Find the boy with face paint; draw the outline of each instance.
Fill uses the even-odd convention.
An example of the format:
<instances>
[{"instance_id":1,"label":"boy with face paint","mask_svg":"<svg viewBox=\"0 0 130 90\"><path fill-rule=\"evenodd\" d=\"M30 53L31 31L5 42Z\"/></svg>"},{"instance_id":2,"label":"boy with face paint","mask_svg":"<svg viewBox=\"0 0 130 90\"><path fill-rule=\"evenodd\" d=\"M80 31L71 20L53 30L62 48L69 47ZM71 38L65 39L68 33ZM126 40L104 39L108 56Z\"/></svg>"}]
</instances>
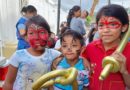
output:
<instances>
[{"instance_id":1,"label":"boy with face paint","mask_svg":"<svg viewBox=\"0 0 130 90\"><path fill-rule=\"evenodd\" d=\"M77 81L78 83L78 90L87 90L87 87L89 83L88 78L88 71L83 64L83 59L80 57L79 57L84 45L84 40L81 34L73 30L69 30L71 29L67 30L66 29L65 33L63 33L60 40L61 40L61 51L64 56L62 60L61 60L57 66L57 69L66 69L71 67L75 67L78 71ZM59 84L55 84L54 86L54 90L73 90L72 87L72 85L66 85L64 86Z\"/></svg>"},{"instance_id":2,"label":"boy with face paint","mask_svg":"<svg viewBox=\"0 0 130 90\"><path fill-rule=\"evenodd\" d=\"M10 63L9 67L5 82L3 88L3 90L32 90L32 83L38 78L49 71L50 71L50 67L53 60L61 54L61 53L53 49L50 49L46 48L48 42L50 30L50 28L48 24L44 18L38 15L31 18L27 21L26 28L26 40L29 44L31 46L27 49L24 49L18 50L14 53L10 60L9 65Z\"/></svg>"}]
</instances>

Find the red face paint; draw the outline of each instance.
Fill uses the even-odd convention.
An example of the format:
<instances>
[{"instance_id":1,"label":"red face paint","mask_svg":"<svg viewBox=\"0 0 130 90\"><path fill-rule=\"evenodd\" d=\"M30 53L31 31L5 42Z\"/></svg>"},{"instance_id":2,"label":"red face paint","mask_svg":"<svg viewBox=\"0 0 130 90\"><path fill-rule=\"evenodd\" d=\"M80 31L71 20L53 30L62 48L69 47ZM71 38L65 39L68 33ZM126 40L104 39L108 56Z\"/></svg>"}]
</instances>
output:
<instances>
[{"instance_id":1,"label":"red face paint","mask_svg":"<svg viewBox=\"0 0 130 90\"><path fill-rule=\"evenodd\" d=\"M118 21L114 19L116 18L112 17L102 17L98 23L98 28L101 30L107 28L112 29L116 29L120 27L121 27L122 24Z\"/></svg>"},{"instance_id":2,"label":"red face paint","mask_svg":"<svg viewBox=\"0 0 130 90\"><path fill-rule=\"evenodd\" d=\"M39 46L43 47L46 46L47 42L47 41L49 37L47 30L46 30L43 28L34 24L32 24L28 29L28 34L27 32L28 37L28 41L29 41L31 47L36 48Z\"/></svg>"}]
</instances>

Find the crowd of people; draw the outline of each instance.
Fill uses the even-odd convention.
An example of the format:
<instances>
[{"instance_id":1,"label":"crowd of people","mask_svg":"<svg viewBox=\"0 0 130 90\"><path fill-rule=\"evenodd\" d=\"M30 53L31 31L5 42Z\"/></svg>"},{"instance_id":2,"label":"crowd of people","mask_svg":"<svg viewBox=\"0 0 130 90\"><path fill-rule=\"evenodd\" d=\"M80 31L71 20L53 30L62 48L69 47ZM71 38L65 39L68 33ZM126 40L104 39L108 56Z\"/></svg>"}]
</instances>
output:
<instances>
[{"instance_id":1,"label":"crowd of people","mask_svg":"<svg viewBox=\"0 0 130 90\"><path fill-rule=\"evenodd\" d=\"M130 87L130 51L130 44L128 41L122 53L116 51L121 41L124 34L128 31L129 25L129 20L128 15L125 9L120 5L112 4L108 5L102 7L99 11L96 16L95 23L91 24L87 17L89 16L88 11L84 10L82 11L80 6L74 6L69 10L68 15L66 21L61 23L60 28L59 36L58 37L51 31L48 23L45 18L37 14L37 10L34 6L30 5L22 8L21 12L22 16L19 20L16 25L16 29L18 41L18 46L16 51L11 57L9 61L9 66L5 81L3 86L3 90L32 90L32 83L36 81L39 77L53 70L61 69L66 69L71 67L75 67L78 71L77 79L78 85L78 90L125 90ZM105 80L101 81L99 79L100 74L103 69L102 65L103 57L110 56L116 59L120 66L119 71L115 73L111 73L107 76ZM47 88L50 90L73 90L72 85L67 85L55 84L54 86ZM86 27L89 25L91 26L90 30ZM60 61L59 58L57 58L60 57Z\"/></svg>"}]
</instances>

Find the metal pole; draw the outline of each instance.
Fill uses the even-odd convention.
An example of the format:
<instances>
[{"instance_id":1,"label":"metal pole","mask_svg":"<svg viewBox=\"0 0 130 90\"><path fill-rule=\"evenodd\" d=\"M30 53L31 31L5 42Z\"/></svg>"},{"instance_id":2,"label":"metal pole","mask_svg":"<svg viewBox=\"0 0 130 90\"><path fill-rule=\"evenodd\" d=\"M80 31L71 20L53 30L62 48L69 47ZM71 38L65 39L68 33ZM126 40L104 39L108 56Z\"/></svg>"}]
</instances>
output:
<instances>
[{"instance_id":1,"label":"metal pole","mask_svg":"<svg viewBox=\"0 0 130 90\"><path fill-rule=\"evenodd\" d=\"M59 32L59 30L60 18L60 12L61 0L58 0L58 5L57 18L57 36Z\"/></svg>"},{"instance_id":2,"label":"metal pole","mask_svg":"<svg viewBox=\"0 0 130 90\"><path fill-rule=\"evenodd\" d=\"M111 0L108 0L108 5L110 5L111 4Z\"/></svg>"},{"instance_id":3,"label":"metal pole","mask_svg":"<svg viewBox=\"0 0 130 90\"><path fill-rule=\"evenodd\" d=\"M81 0L80 1L80 8L81 6Z\"/></svg>"}]
</instances>

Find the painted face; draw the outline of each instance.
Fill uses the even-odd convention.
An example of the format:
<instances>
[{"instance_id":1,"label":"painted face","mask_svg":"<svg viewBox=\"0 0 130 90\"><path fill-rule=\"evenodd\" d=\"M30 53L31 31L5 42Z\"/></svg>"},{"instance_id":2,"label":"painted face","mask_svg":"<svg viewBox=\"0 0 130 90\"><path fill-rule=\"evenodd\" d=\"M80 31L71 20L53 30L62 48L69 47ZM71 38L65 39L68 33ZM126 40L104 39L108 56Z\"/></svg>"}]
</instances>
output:
<instances>
[{"instance_id":1,"label":"painted face","mask_svg":"<svg viewBox=\"0 0 130 90\"><path fill-rule=\"evenodd\" d=\"M27 35L28 41L31 47L36 48L41 47L45 47L47 43L47 41L49 37L47 30L44 29L44 28L34 24L31 24L28 29Z\"/></svg>"},{"instance_id":2,"label":"painted face","mask_svg":"<svg viewBox=\"0 0 130 90\"><path fill-rule=\"evenodd\" d=\"M61 50L64 56L69 60L73 60L77 59L80 53L82 46L81 48L80 40L76 39L75 41L73 38L74 37L67 35L69 36L65 36L63 39L61 46Z\"/></svg>"},{"instance_id":3,"label":"painted face","mask_svg":"<svg viewBox=\"0 0 130 90\"><path fill-rule=\"evenodd\" d=\"M119 20L117 20L113 17L102 17L99 22L101 23L98 23L98 27L101 31L102 30L106 28L111 29L115 29L120 28L122 24L121 24ZM113 19L114 19L114 20L113 21Z\"/></svg>"},{"instance_id":4,"label":"painted face","mask_svg":"<svg viewBox=\"0 0 130 90\"><path fill-rule=\"evenodd\" d=\"M117 41L119 41L121 33L122 26L121 22L117 19L113 17L102 16L99 21L98 24L98 30L100 37L104 43L111 43Z\"/></svg>"}]
</instances>

